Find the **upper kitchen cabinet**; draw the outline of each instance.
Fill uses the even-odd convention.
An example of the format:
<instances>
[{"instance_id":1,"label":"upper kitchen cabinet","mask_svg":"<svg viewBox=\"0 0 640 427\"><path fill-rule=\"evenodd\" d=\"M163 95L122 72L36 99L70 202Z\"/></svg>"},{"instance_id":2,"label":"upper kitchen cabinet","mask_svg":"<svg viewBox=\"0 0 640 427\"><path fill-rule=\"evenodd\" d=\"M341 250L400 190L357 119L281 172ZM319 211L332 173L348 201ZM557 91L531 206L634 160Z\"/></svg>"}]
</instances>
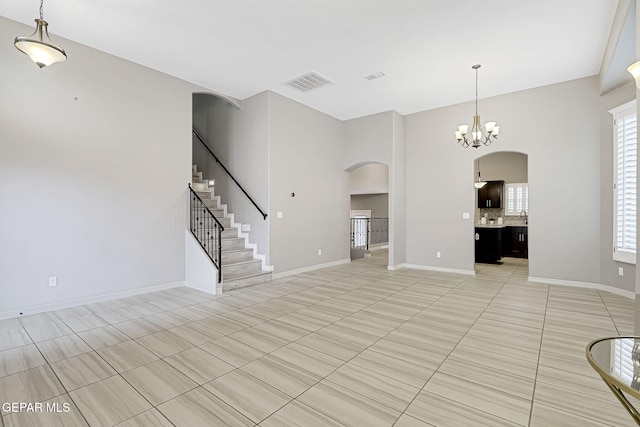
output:
<instances>
[{"instance_id":1,"label":"upper kitchen cabinet","mask_svg":"<svg viewBox=\"0 0 640 427\"><path fill-rule=\"evenodd\" d=\"M487 184L478 190L478 208L503 208L503 196L504 180L499 181L487 181Z\"/></svg>"}]
</instances>

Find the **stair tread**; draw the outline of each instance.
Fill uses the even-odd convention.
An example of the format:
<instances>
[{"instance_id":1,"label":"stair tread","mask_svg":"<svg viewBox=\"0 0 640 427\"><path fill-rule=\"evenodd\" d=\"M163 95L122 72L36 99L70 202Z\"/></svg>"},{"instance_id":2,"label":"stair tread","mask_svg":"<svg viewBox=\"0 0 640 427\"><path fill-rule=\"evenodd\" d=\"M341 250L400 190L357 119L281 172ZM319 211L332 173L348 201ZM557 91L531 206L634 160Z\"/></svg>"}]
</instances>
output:
<instances>
[{"instance_id":1,"label":"stair tread","mask_svg":"<svg viewBox=\"0 0 640 427\"><path fill-rule=\"evenodd\" d=\"M240 249L231 249L226 251L226 253L243 252L249 251L253 251L253 249L251 248L242 248Z\"/></svg>"},{"instance_id":2,"label":"stair tread","mask_svg":"<svg viewBox=\"0 0 640 427\"><path fill-rule=\"evenodd\" d=\"M225 266L235 266L245 264L257 263L261 263L262 261L259 259L252 258L252 259L247 260L243 260L235 262L228 262L223 264L222 267L224 271Z\"/></svg>"},{"instance_id":3,"label":"stair tread","mask_svg":"<svg viewBox=\"0 0 640 427\"><path fill-rule=\"evenodd\" d=\"M236 275L230 275L232 277L228 277L229 275L226 276L225 277L223 273L223 283L226 282L243 279L265 275L269 275L273 273L272 272L267 270L262 270L258 273L254 273L243 275L234 276Z\"/></svg>"}]
</instances>

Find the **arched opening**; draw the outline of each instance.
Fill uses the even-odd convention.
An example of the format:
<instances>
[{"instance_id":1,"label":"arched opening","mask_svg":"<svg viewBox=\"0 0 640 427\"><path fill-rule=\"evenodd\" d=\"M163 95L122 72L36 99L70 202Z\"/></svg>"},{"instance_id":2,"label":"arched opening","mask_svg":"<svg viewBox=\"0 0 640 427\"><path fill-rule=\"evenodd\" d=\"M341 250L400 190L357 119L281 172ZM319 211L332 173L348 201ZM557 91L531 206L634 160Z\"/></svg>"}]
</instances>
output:
<instances>
[{"instance_id":1,"label":"arched opening","mask_svg":"<svg viewBox=\"0 0 640 427\"><path fill-rule=\"evenodd\" d=\"M501 151L474 158L474 184L477 189L475 193L475 225L474 234L476 271L488 264L495 265L528 266L529 253L528 249L529 233L529 196L528 155L520 152ZM480 185L478 181L486 184Z\"/></svg>"},{"instance_id":2,"label":"arched opening","mask_svg":"<svg viewBox=\"0 0 640 427\"><path fill-rule=\"evenodd\" d=\"M372 251L389 249L390 230L389 181L389 169L388 165L376 162L361 162L346 169L350 174L349 196L350 200L350 220L349 235L350 255L352 260L370 256Z\"/></svg>"}]
</instances>

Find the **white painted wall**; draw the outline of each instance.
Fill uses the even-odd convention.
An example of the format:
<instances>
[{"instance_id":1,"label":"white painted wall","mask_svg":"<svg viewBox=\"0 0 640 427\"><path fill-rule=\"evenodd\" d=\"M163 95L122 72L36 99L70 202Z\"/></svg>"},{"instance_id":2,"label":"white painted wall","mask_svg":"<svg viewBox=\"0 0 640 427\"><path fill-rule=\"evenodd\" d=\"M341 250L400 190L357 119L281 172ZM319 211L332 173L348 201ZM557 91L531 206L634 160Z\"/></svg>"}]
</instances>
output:
<instances>
[{"instance_id":1,"label":"white painted wall","mask_svg":"<svg viewBox=\"0 0 640 427\"><path fill-rule=\"evenodd\" d=\"M271 260L276 274L322 264L347 260L349 256L349 188L348 175L342 168L342 122L336 119L277 94L269 92L269 183L270 205L269 211ZM278 210L283 212L283 219L276 219ZM317 255L320 248L323 255Z\"/></svg>"},{"instance_id":2,"label":"white painted wall","mask_svg":"<svg viewBox=\"0 0 640 427\"><path fill-rule=\"evenodd\" d=\"M212 294L216 294L218 286L218 270L213 264L206 253L202 248L199 243L189 230L185 230L185 285L191 288Z\"/></svg>"},{"instance_id":3,"label":"white painted wall","mask_svg":"<svg viewBox=\"0 0 640 427\"><path fill-rule=\"evenodd\" d=\"M518 151L529 155L528 170L531 206L529 243L530 273L531 277L552 278L597 284L600 279L600 114L597 78L587 78L480 100L479 111L484 121L491 119L501 124L501 139L490 147L462 149L454 140L453 131L461 122L472 120L473 104L467 103L405 116L407 199L407 263L412 264L468 270L474 269L473 221L461 219L463 212L474 212L473 164L476 157L496 151ZM442 251L442 258L436 259L436 251Z\"/></svg>"},{"instance_id":4,"label":"white painted wall","mask_svg":"<svg viewBox=\"0 0 640 427\"><path fill-rule=\"evenodd\" d=\"M202 89L183 81L64 39L56 38L70 56L67 62L40 69L10 43L0 43L0 59L3 77L0 81L0 277L0 312L30 312L24 308L94 298L98 296L140 290L147 287L185 281L185 256L184 233L187 217L187 184L190 180L191 146L191 93ZM33 28L0 17L0 39L11 41L17 34L28 34ZM48 288L48 276L57 275L58 287Z\"/></svg>"},{"instance_id":5,"label":"white painted wall","mask_svg":"<svg viewBox=\"0 0 640 427\"><path fill-rule=\"evenodd\" d=\"M194 96L194 125L214 153L264 212L267 213L269 200L268 193L268 96L266 91L240 102L240 109L219 97L199 94ZM221 196L222 203L227 204L228 212L233 213L236 222L250 225L249 242L257 244L258 253L266 256L267 266L269 262L269 234L268 223L253 205L198 141L194 139L193 152L194 161L203 172L203 178L215 179L215 194Z\"/></svg>"}]
</instances>

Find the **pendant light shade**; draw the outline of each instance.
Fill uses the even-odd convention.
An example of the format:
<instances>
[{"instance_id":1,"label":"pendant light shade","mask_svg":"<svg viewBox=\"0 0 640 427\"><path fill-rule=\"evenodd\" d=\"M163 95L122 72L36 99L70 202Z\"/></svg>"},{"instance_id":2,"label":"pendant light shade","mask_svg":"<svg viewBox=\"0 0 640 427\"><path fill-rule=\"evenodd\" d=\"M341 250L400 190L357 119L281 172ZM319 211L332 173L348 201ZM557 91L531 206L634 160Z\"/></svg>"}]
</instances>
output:
<instances>
[{"instance_id":1,"label":"pendant light shade","mask_svg":"<svg viewBox=\"0 0 640 427\"><path fill-rule=\"evenodd\" d=\"M636 84L636 85L640 90L640 61L639 61L629 66L627 70L631 73L635 80Z\"/></svg>"},{"instance_id":2,"label":"pendant light shade","mask_svg":"<svg viewBox=\"0 0 640 427\"><path fill-rule=\"evenodd\" d=\"M482 188L483 187L487 184L487 182L482 180L480 172L479 159L477 160L478 168L477 177L475 181L474 182L474 187L478 189Z\"/></svg>"},{"instance_id":3,"label":"pendant light shade","mask_svg":"<svg viewBox=\"0 0 640 427\"><path fill-rule=\"evenodd\" d=\"M66 54L63 49L55 45L51 40L48 33L48 24L43 18L43 0L41 0L40 14L40 18L35 20L36 24L36 28L34 32L28 36L20 37L16 37L14 43L16 48L29 56L33 62L42 68L57 62L64 62L67 58Z\"/></svg>"}]
</instances>

